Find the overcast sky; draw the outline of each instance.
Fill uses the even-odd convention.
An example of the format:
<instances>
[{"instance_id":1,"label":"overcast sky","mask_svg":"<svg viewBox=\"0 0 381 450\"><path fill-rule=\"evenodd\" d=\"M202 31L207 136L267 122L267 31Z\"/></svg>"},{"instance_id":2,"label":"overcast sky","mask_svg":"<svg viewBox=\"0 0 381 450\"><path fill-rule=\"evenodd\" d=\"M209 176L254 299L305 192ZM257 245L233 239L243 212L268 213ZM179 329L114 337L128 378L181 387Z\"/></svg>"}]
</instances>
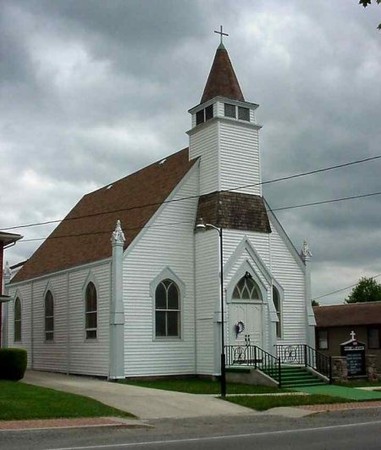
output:
<instances>
[{"instance_id":1,"label":"overcast sky","mask_svg":"<svg viewBox=\"0 0 381 450\"><path fill-rule=\"evenodd\" d=\"M229 37L224 40L246 100L260 105L256 118L263 126L260 136L263 181L381 155L381 33L376 28L381 19L381 7L373 5L365 9L358 5L358 0L224 0L49 0L0 0L0 229L22 234L25 239L6 251L5 258L13 265L30 256L51 230L52 226L7 229L16 226L63 218L83 195L187 146L190 117L187 110L199 103L219 39L214 32L222 24ZM277 216L298 250L306 238L312 251L312 295L317 297L355 283L363 276L374 276L381 273L381 195L334 203L279 211ZM381 158L318 174L265 185L264 194L272 209L346 197L381 192ZM320 304L341 303L348 294L349 290L319 299Z\"/></svg>"}]
</instances>

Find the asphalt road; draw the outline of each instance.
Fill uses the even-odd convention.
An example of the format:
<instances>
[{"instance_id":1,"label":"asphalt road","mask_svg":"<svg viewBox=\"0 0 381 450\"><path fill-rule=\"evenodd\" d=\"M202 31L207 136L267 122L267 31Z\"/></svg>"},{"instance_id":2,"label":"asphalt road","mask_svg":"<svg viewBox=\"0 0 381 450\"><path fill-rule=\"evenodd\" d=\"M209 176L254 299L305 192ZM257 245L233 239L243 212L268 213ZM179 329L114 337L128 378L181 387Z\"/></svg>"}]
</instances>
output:
<instances>
[{"instance_id":1,"label":"asphalt road","mask_svg":"<svg viewBox=\"0 0 381 450\"><path fill-rule=\"evenodd\" d=\"M268 415L235 417L184 419L171 419L150 421L150 428L129 429L123 428L91 428L58 430L10 431L0 432L0 450L119 450L151 449L182 450L221 450L276 449L311 450L320 449L350 450L381 449L381 409L371 409L320 414L299 419L292 419Z\"/></svg>"}]
</instances>

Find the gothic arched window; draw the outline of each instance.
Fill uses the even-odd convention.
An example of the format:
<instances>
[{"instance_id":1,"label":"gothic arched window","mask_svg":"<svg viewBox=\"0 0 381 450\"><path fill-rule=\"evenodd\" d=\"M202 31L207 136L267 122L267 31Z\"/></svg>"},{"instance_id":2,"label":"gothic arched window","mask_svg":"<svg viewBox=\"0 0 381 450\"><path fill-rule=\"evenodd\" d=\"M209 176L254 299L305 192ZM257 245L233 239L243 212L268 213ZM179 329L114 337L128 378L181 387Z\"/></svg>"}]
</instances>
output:
<instances>
[{"instance_id":1,"label":"gothic arched window","mask_svg":"<svg viewBox=\"0 0 381 450\"><path fill-rule=\"evenodd\" d=\"M52 293L49 289L45 296L45 340L48 341L52 341L54 338L54 302Z\"/></svg>"},{"instance_id":2,"label":"gothic arched window","mask_svg":"<svg viewBox=\"0 0 381 450\"><path fill-rule=\"evenodd\" d=\"M22 332L21 334L22 328L22 317L21 302L19 297L17 297L15 301L14 308L14 342L20 342L22 337Z\"/></svg>"},{"instance_id":3,"label":"gothic arched window","mask_svg":"<svg viewBox=\"0 0 381 450\"><path fill-rule=\"evenodd\" d=\"M281 310L281 298L278 290L274 285L273 287L273 301L276 312L278 318L278 322L276 324L276 335L279 339L280 338L282 334L282 326L281 321L282 317Z\"/></svg>"},{"instance_id":4,"label":"gothic arched window","mask_svg":"<svg viewBox=\"0 0 381 450\"><path fill-rule=\"evenodd\" d=\"M261 300L262 298L259 287L258 286L251 276L244 275L235 286L232 296L233 300L246 300L244 301L253 300Z\"/></svg>"},{"instance_id":5,"label":"gothic arched window","mask_svg":"<svg viewBox=\"0 0 381 450\"><path fill-rule=\"evenodd\" d=\"M165 279L159 283L155 291L155 337L180 337L180 300L179 289L175 282L169 279Z\"/></svg>"},{"instance_id":6,"label":"gothic arched window","mask_svg":"<svg viewBox=\"0 0 381 450\"><path fill-rule=\"evenodd\" d=\"M86 339L97 339L97 292L94 283L89 282L86 288L85 301L85 319Z\"/></svg>"}]
</instances>

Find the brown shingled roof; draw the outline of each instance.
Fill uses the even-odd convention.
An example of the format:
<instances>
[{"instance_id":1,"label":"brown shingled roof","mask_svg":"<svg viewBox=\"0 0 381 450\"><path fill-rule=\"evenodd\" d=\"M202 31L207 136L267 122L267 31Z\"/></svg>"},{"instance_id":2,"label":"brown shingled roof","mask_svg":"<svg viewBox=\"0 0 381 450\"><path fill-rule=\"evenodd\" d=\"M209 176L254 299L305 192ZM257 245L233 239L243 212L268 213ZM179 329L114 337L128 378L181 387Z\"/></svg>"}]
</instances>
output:
<instances>
[{"instance_id":1,"label":"brown shingled roof","mask_svg":"<svg viewBox=\"0 0 381 450\"><path fill-rule=\"evenodd\" d=\"M13 278L12 282L17 282L110 257L112 248L110 241L112 232L115 228L116 222L119 218L126 238L125 249L130 244L192 166L196 160L189 161L187 148L122 179L110 184L84 196L44 242Z\"/></svg>"},{"instance_id":2,"label":"brown shingled roof","mask_svg":"<svg viewBox=\"0 0 381 450\"><path fill-rule=\"evenodd\" d=\"M215 56L207 81L201 100L201 104L217 96L221 96L235 100L245 101L231 62L228 53L222 43L217 50Z\"/></svg>"},{"instance_id":3,"label":"brown shingled roof","mask_svg":"<svg viewBox=\"0 0 381 450\"><path fill-rule=\"evenodd\" d=\"M322 306L317 306L313 308L315 315L317 326L324 328L340 326L362 325L377 324L381 324L381 301L377 302L356 303L340 305Z\"/></svg>"},{"instance_id":4,"label":"brown shingled roof","mask_svg":"<svg viewBox=\"0 0 381 450\"><path fill-rule=\"evenodd\" d=\"M246 231L253 231L265 233L271 233L271 229L264 201L262 197L255 195L226 191L215 192L201 196L199 199L197 215L197 222L202 218L205 223L211 223L218 227Z\"/></svg>"}]
</instances>

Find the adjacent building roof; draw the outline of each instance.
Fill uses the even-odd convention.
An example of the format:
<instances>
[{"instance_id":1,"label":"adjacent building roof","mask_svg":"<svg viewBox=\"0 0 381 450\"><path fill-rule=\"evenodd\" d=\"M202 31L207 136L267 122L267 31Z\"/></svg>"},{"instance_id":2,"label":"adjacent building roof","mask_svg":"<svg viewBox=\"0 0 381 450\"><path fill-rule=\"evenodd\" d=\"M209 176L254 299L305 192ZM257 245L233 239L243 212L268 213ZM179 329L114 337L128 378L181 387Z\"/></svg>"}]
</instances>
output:
<instances>
[{"instance_id":1,"label":"adjacent building roof","mask_svg":"<svg viewBox=\"0 0 381 450\"><path fill-rule=\"evenodd\" d=\"M4 246L8 245L17 241L22 238L22 235L18 234L11 233L0 231L0 243Z\"/></svg>"},{"instance_id":2,"label":"adjacent building roof","mask_svg":"<svg viewBox=\"0 0 381 450\"><path fill-rule=\"evenodd\" d=\"M317 327L324 328L343 326L381 324L381 301L379 302L372 302L325 306L317 306L313 308L317 324Z\"/></svg>"},{"instance_id":3,"label":"adjacent building roof","mask_svg":"<svg viewBox=\"0 0 381 450\"><path fill-rule=\"evenodd\" d=\"M245 101L231 62L228 53L222 43L217 49L215 56L203 94L201 100L201 104L217 96L220 96L240 101Z\"/></svg>"},{"instance_id":4,"label":"adjacent building roof","mask_svg":"<svg viewBox=\"0 0 381 450\"><path fill-rule=\"evenodd\" d=\"M126 240L125 249L130 244L193 165L196 160L189 161L187 148L164 159L134 173L84 196L24 265L11 281L17 282L110 257L112 249L110 239L118 219L120 219Z\"/></svg>"}]
</instances>

